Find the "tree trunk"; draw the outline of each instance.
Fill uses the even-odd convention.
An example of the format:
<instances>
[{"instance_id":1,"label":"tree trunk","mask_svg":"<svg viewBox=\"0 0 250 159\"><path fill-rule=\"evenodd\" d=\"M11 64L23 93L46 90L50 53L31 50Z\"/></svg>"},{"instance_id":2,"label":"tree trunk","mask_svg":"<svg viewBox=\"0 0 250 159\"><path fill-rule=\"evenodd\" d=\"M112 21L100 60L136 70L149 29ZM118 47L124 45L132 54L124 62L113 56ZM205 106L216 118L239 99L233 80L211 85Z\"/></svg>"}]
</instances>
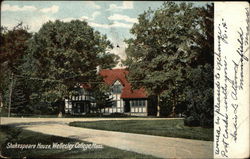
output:
<instances>
[{"instance_id":1,"label":"tree trunk","mask_svg":"<svg viewBox=\"0 0 250 159\"><path fill-rule=\"evenodd\" d=\"M60 111L58 115L58 118L61 118L62 116L62 112Z\"/></svg>"},{"instance_id":2,"label":"tree trunk","mask_svg":"<svg viewBox=\"0 0 250 159\"><path fill-rule=\"evenodd\" d=\"M160 95L157 95L157 117L160 117Z\"/></svg>"},{"instance_id":3,"label":"tree trunk","mask_svg":"<svg viewBox=\"0 0 250 159\"><path fill-rule=\"evenodd\" d=\"M60 102L59 105L59 110L58 117L61 118L62 116L62 106Z\"/></svg>"},{"instance_id":4,"label":"tree trunk","mask_svg":"<svg viewBox=\"0 0 250 159\"><path fill-rule=\"evenodd\" d=\"M64 111L65 109L65 99L63 98L59 100L59 112L58 117L62 118L61 117L63 116L63 112L66 112ZM63 92L62 87L63 86L59 85L59 90L61 94L62 92L61 96L63 96L62 90Z\"/></svg>"},{"instance_id":5,"label":"tree trunk","mask_svg":"<svg viewBox=\"0 0 250 159\"><path fill-rule=\"evenodd\" d=\"M99 117L102 117L101 110L101 108L99 108Z\"/></svg>"},{"instance_id":6,"label":"tree trunk","mask_svg":"<svg viewBox=\"0 0 250 159\"><path fill-rule=\"evenodd\" d=\"M176 116L175 112L176 104L176 96L174 91L173 98L173 103L172 112L172 116L175 117Z\"/></svg>"},{"instance_id":7,"label":"tree trunk","mask_svg":"<svg viewBox=\"0 0 250 159\"><path fill-rule=\"evenodd\" d=\"M63 116L64 108L65 110L65 105L64 101L61 100L58 102L59 106L59 112L58 117L62 118L61 117Z\"/></svg>"},{"instance_id":8,"label":"tree trunk","mask_svg":"<svg viewBox=\"0 0 250 159\"><path fill-rule=\"evenodd\" d=\"M12 72L11 77L11 81L9 91L9 100L8 113L8 117L10 117L11 109L12 96L13 84L14 79L14 75Z\"/></svg>"},{"instance_id":9,"label":"tree trunk","mask_svg":"<svg viewBox=\"0 0 250 159\"><path fill-rule=\"evenodd\" d=\"M3 96L1 91L0 93L0 108L3 107L3 97L1 96Z\"/></svg>"}]
</instances>

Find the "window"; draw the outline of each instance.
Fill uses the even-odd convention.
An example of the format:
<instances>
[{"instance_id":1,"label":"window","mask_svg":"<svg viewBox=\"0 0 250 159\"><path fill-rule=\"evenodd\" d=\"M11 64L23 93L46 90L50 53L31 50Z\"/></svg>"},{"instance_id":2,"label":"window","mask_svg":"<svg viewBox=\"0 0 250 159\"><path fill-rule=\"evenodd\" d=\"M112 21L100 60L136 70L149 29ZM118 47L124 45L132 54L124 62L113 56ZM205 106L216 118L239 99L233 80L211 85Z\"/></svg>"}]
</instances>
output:
<instances>
[{"instance_id":1,"label":"window","mask_svg":"<svg viewBox=\"0 0 250 159\"><path fill-rule=\"evenodd\" d=\"M139 100L138 106L143 106L142 103L143 100Z\"/></svg>"},{"instance_id":2,"label":"window","mask_svg":"<svg viewBox=\"0 0 250 159\"><path fill-rule=\"evenodd\" d=\"M134 101L135 100L131 100L131 106L135 106Z\"/></svg>"},{"instance_id":3,"label":"window","mask_svg":"<svg viewBox=\"0 0 250 159\"><path fill-rule=\"evenodd\" d=\"M131 100L131 106L140 107L138 106L143 107L145 106L145 100Z\"/></svg>"},{"instance_id":4,"label":"window","mask_svg":"<svg viewBox=\"0 0 250 159\"><path fill-rule=\"evenodd\" d=\"M116 94L120 94L121 92L122 86L120 85L114 85L113 88L113 93Z\"/></svg>"},{"instance_id":5,"label":"window","mask_svg":"<svg viewBox=\"0 0 250 159\"><path fill-rule=\"evenodd\" d=\"M135 106L139 106L139 100L135 100Z\"/></svg>"},{"instance_id":6,"label":"window","mask_svg":"<svg viewBox=\"0 0 250 159\"><path fill-rule=\"evenodd\" d=\"M113 107L117 107L117 101L115 99L113 102Z\"/></svg>"},{"instance_id":7,"label":"window","mask_svg":"<svg viewBox=\"0 0 250 159\"><path fill-rule=\"evenodd\" d=\"M143 106L147 105L145 104L145 100L142 100L142 106Z\"/></svg>"},{"instance_id":8,"label":"window","mask_svg":"<svg viewBox=\"0 0 250 159\"><path fill-rule=\"evenodd\" d=\"M80 112L80 108L81 108L79 103L77 103L77 108L79 114Z\"/></svg>"},{"instance_id":9,"label":"window","mask_svg":"<svg viewBox=\"0 0 250 159\"><path fill-rule=\"evenodd\" d=\"M85 90L82 88L81 87L78 91L78 94L81 95L85 94Z\"/></svg>"}]
</instances>

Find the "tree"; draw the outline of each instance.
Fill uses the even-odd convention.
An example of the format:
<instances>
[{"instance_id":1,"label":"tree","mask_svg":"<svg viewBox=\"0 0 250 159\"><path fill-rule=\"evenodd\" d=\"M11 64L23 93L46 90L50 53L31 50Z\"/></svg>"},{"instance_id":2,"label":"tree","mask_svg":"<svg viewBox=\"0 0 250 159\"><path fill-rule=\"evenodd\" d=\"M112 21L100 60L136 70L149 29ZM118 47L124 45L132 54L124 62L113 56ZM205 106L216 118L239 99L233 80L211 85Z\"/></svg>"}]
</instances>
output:
<instances>
[{"instance_id":1,"label":"tree","mask_svg":"<svg viewBox=\"0 0 250 159\"><path fill-rule=\"evenodd\" d=\"M31 108L29 106L29 92L24 92L26 91L25 88L26 88L25 81L22 80L24 79L16 79L15 84L13 88L13 96L12 103L13 103L11 108L11 112L16 114L19 115L26 115L31 113Z\"/></svg>"},{"instance_id":2,"label":"tree","mask_svg":"<svg viewBox=\"0 0 250 159\"><path fill-rule=\"evenodd\" d=\"M205 65L199 65L198 68L193 69L188 72L188 80L189 84L184 88L186 97L187 99L191 99L193 100L188 100L186 113L187 117L185 120L185 124L191 126L195 126L191 123L198 123L195 125L200 125L204 127L212 127L213 125L213 66L207 64Z\"/></svg>"},{"instance_id":3,"label":"tree","mask_svg":"<svg viewBox=\"0 0 250 159\"><path fill-rule=\"evenodd\" d=\"M0 98L2 99L1 103L5 106L7 105L8 100L12 100L7 96L11 96L10 93L10 89L13 89L13 86L9 83L13 82L9 79L15 80L15 76L11 76L19 73L19 67L23 62L22 60L26 53L26 51L28 47L28 42L29 40L32 36L32 34L28 32L28 27L23 26L22 23L20 23L12 29L10 30L5 27L1 26L0 41L1 45L0 46ZM21 88L25 90L26 87Z\"/></svg>"},{"instance_id":4,"label":"tree","mask_svg":"<svg viewBox=\"0 0 250 159\"><path fill-rule=\"evenodd\" d=\"M13 27L13 29L12 30L8 30L8 29L2 26L1 25L0 43L1 41L0 50L0 60L1 66L3 65L7 65L11 72L17 73L18 67L21 63L22 62L21 60L23 56L24 56L28 46L28 40L31 38L32 34L27 31L28 29L28 27L23 26L20 22L17 26Z\"/></svg>"},{"instance_id":5,"label":"tree","mask_svg":"<svg viewBox=\"0 0 250 159\"><path fill-rule=\"evenodd\" d=\"M111 91L109 87L109 86L106 85L102 83L97 85L96 85L94 89L93 87L93 96L95 103L94 111L97 111L101 116L101 109L109 107L112 107L113 103L113 99L114 98L110 97L110 93Z\"/></svg>"},{"instance_id":6,"label":"tree","mask_svg":"<svg viewBox=\"0 0 250 159\"><path fill-rule=\"evenodd\" d=\"M164 2L161 8L154 11L150 9L139 16L138 23L134 25L131 31L135 38L126 40L128 47L126 50L127 60L123 63L128 66L129 72L129 79L134 88L143 87L148 91L150 95L156 95L158 98L158 106L165 102L160 99L165 100L166 105L172 108L172 116L176 115L176 105L180 111L180 105L188 102L191 103L195 100L189 97L186 92L190 93L193 91L203 91L207 88L211 88L211 86L203 87L196 86L194 79L198 79L192 77L197 70L204 71L208 71L213 62L213 47L211 44L213 40L213 11L213 6L209 5L202 7L196 7L189 3ZM204 82L214 79L209 75L201 77ZM204 107L210 107L197 102L199 108ZM193 80L193 84L189 82ZM205 99L204 95L201 99ZM160 111L159 109L158 109L158 116ZM183 108L187 107L186 104Z\"/></svg>"},{"instance_id":7,"label":"tree","mask_svg":"<svg viewBox=\"0 0 250 159\"><path fill-rule=\"evenodd\" d=\"M129 76L131 81L141 81L133 84L136 87L145 87L149 93L158 96L158 104L161 95L167 95L171 97L173 105L173 111L177 101L177 89L181 87L181 83L185 80L185 68L192 63L196 61L196 52L193 51L196 44L193 38L194 34L197 30L198 20L196 8L189 3L183 3L165 2L161 8L155 11L150 9L139 16L139 24L135 24L131 30L131 33L135 35L135 39L127 40L128 48L126 51L128 59L125 63L129 66ZM159 116L159 109L158 114Z\"/></svg>"},{"instance_id":8,"label":"tree","mask_svg":"<svg viewBox=\"0 0 250 159\"><path fill-rule=\"evenodd\" d=\"M196 123L204 127L213 127L213 64L213 52L214 47L213 43L214 39L213 33L214 27L213 23L214 16L213 12L214 8L213 4L210 4L203 7L199 8L198 13L199 17L203 20L200 21L201 31L196 34L197 40L196 40L199 47L197 51L198 53L199 62L195 67L191 68L187 68L188 73L186 82L188 83L185 89L185 95L187 99L191 98L192 100L186 102L188 103L186 112L187 116L185 120L185 125L192 125L192 123Z\"/></svg>"},{"instance_id":9,"label":"tree","mask_svg":"<svg viewBox=\"0 0 250 159\"><path fill-rule=\"evenodd\" d=\"M116 62L115 56L108 51L113 48L110 42L105 35L102 35L91 27L84 21L75 20L70 22L64 22L57 20L54 22L46 22L41 28L33 37L29 46L29 55L25 58L30 59L24 66L27 68L24 76L36 77L34 78L40 79L40 92L42 92L42 99L46 98L47 101L54 102L63 101L63 99L69 95L71 88L78 84L97 80L96 67L100 66L104 68L113 66ZM64 109L61 106L61 111Z\"/></svg>"}]
</instances>

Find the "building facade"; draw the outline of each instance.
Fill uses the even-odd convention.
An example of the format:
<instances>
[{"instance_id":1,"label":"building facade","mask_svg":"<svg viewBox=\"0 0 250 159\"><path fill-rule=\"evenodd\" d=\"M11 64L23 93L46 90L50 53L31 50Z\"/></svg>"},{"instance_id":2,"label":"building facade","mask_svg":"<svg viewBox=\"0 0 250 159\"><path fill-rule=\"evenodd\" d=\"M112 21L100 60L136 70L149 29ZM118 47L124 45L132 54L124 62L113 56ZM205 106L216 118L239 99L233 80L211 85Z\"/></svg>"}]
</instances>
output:
<instances>
[{"instance_id":1,"label":"building facade","mask_svg":"<svg viewBox=\"0 0 250 159\"><path fill-rule=\"evenodd\" d=\"M112 107L108 107L101 109L101 113L105 114L118 113L123 113L128 115L137 116L148 116L148 97L145 90L143 88L137 89L132 90L131 84L128 81L126 77L128 73L128 71L124 69L104 69L100 71L100 75L103 76L104 81L108 86L112 88L111 97L113 101ZM82 115L88 113L96 113L90 107L95 107L95 103L93 98L91 95L91 89L88 90L85 88L83 86L78 96L73 96L65 100L65 112L75 115Z\"/></svg>"},{"instance_id":2,"label":"building facade","mask_svg":"<svg viewBox=\"0 0 250 159\"><path fill-rule=\"evenodd\" d=\"M71 96L67 99L65 99L65 113L68 113L74 115L84 115L90 112L91 109L89 109L95 105L94 100L91 94L91 91L89 91L85 88L81 87L80 88L78 91L78 95Z\"/></svg>"}]
</instances>

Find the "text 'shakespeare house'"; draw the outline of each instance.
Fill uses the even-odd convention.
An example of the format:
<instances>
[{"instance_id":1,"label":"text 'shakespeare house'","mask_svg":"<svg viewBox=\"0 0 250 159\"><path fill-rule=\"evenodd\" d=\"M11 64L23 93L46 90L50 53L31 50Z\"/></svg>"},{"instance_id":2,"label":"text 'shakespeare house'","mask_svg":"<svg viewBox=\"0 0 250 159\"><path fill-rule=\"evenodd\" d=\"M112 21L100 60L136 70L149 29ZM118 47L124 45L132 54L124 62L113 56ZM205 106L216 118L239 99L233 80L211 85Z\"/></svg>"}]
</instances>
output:
<instances>
[{"instance_id":1,"label":"text 'shakespeare house'","mask_svg":"<svg viewBox=\"0 0 250 159\"><path fill-rule=\"evenodd\" d=\"M126 78L128 71L124 69L104 69L100 71L100 75L103 76L105 83L112 88L111 96L113 101L112 107L101 108L101 113L105 114L118 113L124 113L129 115L140 116L147 116L151 114L149 107L150 107L149 103L149 99L146 92L143 88L137 89L132 90L131 85ZM89 113L95 113L91 109L91 107L95 106L95 99L91 95L91 91L86 91L92 89L86 89L84 85L80 91L79 96L73 96L69 99L65 99L65 112L75 115L79 115Z\"/></svg>"}]
</instances>

